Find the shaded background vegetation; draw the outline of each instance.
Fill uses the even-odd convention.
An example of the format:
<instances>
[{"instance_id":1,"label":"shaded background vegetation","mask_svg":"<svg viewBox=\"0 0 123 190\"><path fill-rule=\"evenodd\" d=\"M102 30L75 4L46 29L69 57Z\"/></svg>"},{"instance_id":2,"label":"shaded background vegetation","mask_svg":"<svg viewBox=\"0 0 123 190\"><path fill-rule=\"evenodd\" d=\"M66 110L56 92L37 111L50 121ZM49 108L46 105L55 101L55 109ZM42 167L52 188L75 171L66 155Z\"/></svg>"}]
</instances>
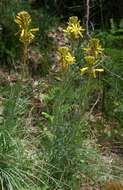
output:
<instances>
[{"instance_id":1,"label":"shaded background vegetation","mask_svg":"<svg viewBox=\"0 0 123 190\"><path fill-rule=\"evenodd\" d=\"M24 0L10 0L12 1L5 0L1 0L0 5L0 42L1 46L0 53L0 58L2 61L2 65L4 65L4 62L14 64L14 59L18 54L19 45L14 35L13 35L16 29L15 22L14 24L13 20L17 12L21 10L27 10L33 14L33 18L35 23L39 26L41 33L38 37L38 41L40 41L40 43L48 43L46 42L47 38L46 35L45 35L49 28L54 22L51 18L51 16L56 16L56 15L60 16L62 21L66 21L69 16L72 15L77 15L85 24L86 16L86 1L84 0L50 0L28 0L30 1ZM94 28L102 28L102 29L106 28L110 29L110 18L114 18L117 24L118 22L119 24L119 19L123 17L123 11L122 13L123 6L123 2L122 0L118 0L117 3L115 1L109 0L108 1L104 0L91 0L90 3L90 19L89 17L90 25L90 29L92 24ZM43 38L46 40L42 41L42 39ZM51 22L48 21L51 20ZM50 25L48 24L51 23Z\"/></svg>"}]
</instances>

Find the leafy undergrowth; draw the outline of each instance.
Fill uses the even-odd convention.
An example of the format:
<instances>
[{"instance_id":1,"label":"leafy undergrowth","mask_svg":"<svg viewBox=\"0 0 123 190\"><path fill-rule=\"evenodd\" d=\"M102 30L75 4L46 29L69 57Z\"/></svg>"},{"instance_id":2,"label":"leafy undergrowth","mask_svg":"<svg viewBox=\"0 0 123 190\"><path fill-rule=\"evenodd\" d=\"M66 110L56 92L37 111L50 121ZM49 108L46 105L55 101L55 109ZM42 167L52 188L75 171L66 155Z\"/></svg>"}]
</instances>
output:
<instances>
[{"instance_id":1,"label":"leafy undergrowth","mask_svg":"<svg viewBox=\"0 0 123 190\"><path fill-rule=\"evenodd\" d=\"M110 179L121 180L122 182L122 173L120 158L115 154L110 152L110 146L105 144L101 145L98 141L102 133L98 130L98 126L102 125L101 131L108 129L108 122L101 117L97 119L97 114L99 117L100 106L90 112L90 108L92 102L91 94L95 94L93 92L94 88L98 89L98 83L94 80L87 91L87 82L70 71L69 75L65 75L63 79L59 74L55 75L50 74L49 76L31 82L23 83L7 80L5 76L3 76L0 89L1 99L1 121L0 136L2 145L0 150L1 160L0 166L1 170L1 185L4 189L27 188L46 190L57 189L62 190L97 189L101 189L104 183ZM114 125L114 120L110 125L110 126ZM107 133L105 131L104 139Z\"/></svg>"},{"instance_id":2,"label":"leafy undergrowth","mask_svg":"<svg viewBox=\"0 0 123 190\"><path fill-rule=\"evenodd\" d=\"M122 84L123 82L123 63L122 65L123 59L123 54L122 50L112 48L108 48L105 50L107 55L109 56L109 60L107 63L106 68L105 68L108 75L105 77L104 81L105 85L104 89L105 93L105 100L104 105L105 103L104 110L105 114L107 118L108 119L112 121L111 124L114 120L114 127L113 125L111 126L112 132L109 131L109 136L111 136L112 140L114 135L114 141L116 138L116 141L121 141L122 144L122 138L123 138L122 134L123 126L123 92L122 94L123 88Z\"/></svg>"}]
</instances>

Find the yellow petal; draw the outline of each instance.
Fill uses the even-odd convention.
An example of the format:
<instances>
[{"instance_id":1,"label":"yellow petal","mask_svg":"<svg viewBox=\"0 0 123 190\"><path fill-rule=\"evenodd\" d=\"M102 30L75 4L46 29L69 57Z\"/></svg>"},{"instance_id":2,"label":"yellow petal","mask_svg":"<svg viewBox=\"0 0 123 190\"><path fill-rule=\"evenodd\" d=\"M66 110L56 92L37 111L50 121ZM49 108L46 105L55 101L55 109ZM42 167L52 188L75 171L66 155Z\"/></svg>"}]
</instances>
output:
<instances>
[{"instance_id":1,"label":"yellow petal","mask_svg":"<svg viewBox=\"0 0 123 190\"><path fill-rule=\"evenodd\" d=\"M83 75L88 69L88 67L83 67L85 68L81 68L80 70Z\"/></svg>"},{"instance_id":2,"label":"yellow petal","mask_svg":"<svg viewBox=\"0 0 123 190\"><path fill-rule=\"evenodd\" d=\"M98 72L104 72L104 69L94 69Z\"/></svg>"},{"instance_id":3,"label":"yellow petal","mask_svg":"<svg viewBox=\"0 0 123 190\"><path fill-rule=\"evenodd\" d=\"M32 32L36 32L39 31L39 28L34 28L29 30Z\"/></svg>"},{"instance_id":4,"label":"yellow petal","mask_svg":"<svg viewBox=\"0 0 123 190\"><path fill-rule=\"evenodd\" d=\"M26 31L22 30L20 36L23 37L25 32Z\"/></svg>"}]
</instances>

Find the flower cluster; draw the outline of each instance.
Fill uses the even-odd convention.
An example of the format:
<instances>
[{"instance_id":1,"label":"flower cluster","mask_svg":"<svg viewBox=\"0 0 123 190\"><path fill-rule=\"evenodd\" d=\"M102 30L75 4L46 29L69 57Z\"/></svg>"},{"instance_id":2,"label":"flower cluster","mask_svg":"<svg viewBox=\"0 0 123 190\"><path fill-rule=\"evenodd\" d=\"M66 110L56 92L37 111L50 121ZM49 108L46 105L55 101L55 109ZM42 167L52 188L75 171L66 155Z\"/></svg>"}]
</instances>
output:
<instances>
[{"instance_id":1,"label":"flower cluster","mask_svg":"<svg viewBox=\"0 0 123 190\"><path fill-rule=\"evenodd\" d=\"M99 39L95 38L91 38L93 39L90 39L87 45L87 47L83 48L84 54L84 59L86 63L86 66L80 69L81 74L83 74L87 73L95 78L97 73L102 72L105 70L101 68L98 68L98 66L102 59L103 49L100 43ZM64 32L67 33L70 38L71 42L73 39L73 41L78 42L77 40L79 37L83 37L83 33L85 30L80 24L80 22L76 16L73 16L69 18L68 25ZM62 69L67 69L69 65L75 63L75 57L70 53L73 52L74 52L74 50L72 46L75 43L72 43L71 48L66 47L62 47L58 49L60 59L60 63L62 67ZM75 46L74 48L76 48Z\"/></svg>"},{"instance_id":2,"label":"flower cluster","mask_svg":"<svg viewBox=\"0 0 123 190\"><path fill-rule=\"evenodd\" d=\"M27 45L31 43L35 36L34 33L38 31L39 30L38 28L34 28L30 29L31 19L31 17L29 13L25 11L22 11L20 12L16 15L15 22L18 24L20 29L18 33L17 33L20 37L20 41L25 44L27 44Z\"/></svg>"},{"instance_id":3,"label":"flower cluster","mask_svg":"<svg viewBox=\"0 0 123 190\"><path fill-rule=\"evenodd\" d=\"M101 47L99 39L95 38L92 38L89 42L87 47L83 49L87 55L90 55L96 58L98 58L103 52L103 48Z\"/></svg>"},{"instance_id":4,"label":"flower cluster","mask_svg":"<svg viewBox=\"0 0 123 190\"><path fill-rule=\"evenodd\" d=\"M64 31L64 33L65 33L69 36L67 37L71 37L69 38L74 41L75 40L79 38L79 37L83 37L83 32L86 30L82 28L80 24L80 20L79 22L78 17L74 16L73 16L69 18L68 25L66 29L62 31ZM60 47L58 50L59 55L60 59L60 62L62 69L67 69L69 66L70 65L74 63L75 63L75 58L72 54L72 50L71 46L70 48L65 46L64 47Z\"/></svg>"},{"instance_id":5,"label":"flower cluster","mask_svg":"<svg viewBox=\"0 0 123 190\"><path fill-rule=\"evenodd\" d=\"M70 65L74 63L75 62L75 58L71 53L70 49L67 47L62 47L58 49L58 51L60 59L60 63L62 67L62 69L67 69L69 66Z\"/></svg>"},{"instance_id":6,"label":"flower cluster","mask_svg":"<svg viewBox=\"0 0 123 190\"><path fill-rule=\"evenodd\" d=\"M78 39L79 37L83 37L83 32L86 30L83 28L82 27L80 24L80 20L79 22L78 17L74 16L73 16L69 18L68 25L65 31L64 29L64 32L68 34L71 38L71 39L75 40L73 39Z\"/></svg>"},{"instance_id":7,"label":"flower cluster","mask_svg":"<svg viewBox=\"0 0 123 190\"><path fill-rule=\"evenodd\" d=\"M83 74L87 73L95 78L96 78L96 73L99 72L103 72L104 70L105 69L97 68L97 67L101 60L101 56L103 52L103 50L100 44L100 43L99 39L93 38L89 41L89 42L87 47L83 49L85 53L84 58L87 64L87 66L85 67L80 69L81 73L82 74Z\"/></svg>"}]
</instances>

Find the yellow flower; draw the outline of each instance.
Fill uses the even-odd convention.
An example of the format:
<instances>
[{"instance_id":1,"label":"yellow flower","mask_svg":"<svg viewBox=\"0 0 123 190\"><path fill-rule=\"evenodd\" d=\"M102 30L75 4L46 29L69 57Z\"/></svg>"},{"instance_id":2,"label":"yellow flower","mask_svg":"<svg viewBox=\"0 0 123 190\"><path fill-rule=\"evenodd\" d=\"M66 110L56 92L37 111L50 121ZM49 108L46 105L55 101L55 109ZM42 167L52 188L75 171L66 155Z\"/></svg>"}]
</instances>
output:
<instances>
[{"instance_id":1,"label":"yellow flower","mask_svg":"<svg viewBox=\"0 0 123 190\"><path fill-rule=\"evenodd\" d=\"M81 74L85 74L88 69L88 67L85 67L80 69L81 73Z\"/></svg>"},{"instance_id":2,"label":"yellow flower","mask_svg":"<svg viewBox=\"0 0 123 190\"><path fill-rule=\"evenodd\" d=\"M98 72L104 72L104 69L94 69L93 67L92 71L92 75L95 79L96 77L96 72L100 73Z\"/></svg>"},{"instance_id":3,"label":"yellow flower","mask_svg":"<svg viewBox=\"0 0 123 190\"><path fill-rule=\"evenodd\" d=\"M75 61L75 57L71 55L71 53L69 51L68 53L65 57L66 62L69 64L73 64Z\"/></svg>"},{"instance_id":4,"label":"yellow flower","mask_svg":"<svg viewBox=\"0 0 123 190\"><path fill-rule=\"evenodd\" d=\"M97 58L98 56L102 54L104 49L101 47L99 39L93 38L89 41L88 47L86 48L84 48L85 53L88 55L89 55L93 56Z\"/></svg>"},{"instance_id":5,"label":"yellow flower","mask_svg":"<svg viewBox=\"0 0 123 190\"><path fill-rule=\"evenodd\" d=\"M70 19L69 20L68 24L75 24L79 23L80 25L80 21L79 21L77 16L72 16L68 18Z\"/></svg>"},{"instance_id":6,"label":"yellow flower","mask_svg":"<svg viewBox=\"0 0 123 190\"><path fill-rule=\"evenodd\" d=\"M96 68L100 62L101 61L101 57L100 56L103 52L103 50L100 44L100 43L99 39L93 38L89 41L88 46L89 47L84 48L85 54L84 58L86 62L87 65L88 66L80 69L81 74L83 74L88 73L89 75L94 77L95 79L96 77L96 73L103 72L104 70L105 69L97 68Z\"/></svg>"},{"instance_id":7,"label":"yellow flower","mask_svg":"<svg viewBox=\"0 0 123 190\"><path fill-rule=\"evenodd\" d=\"M60 58L60 62L61 64L63 69L65 69L69 67L69 65L73 64L75 62L75 58L71 53L69 48L67 47L62 47L58 49L58 51Z\"/></svg>"},{"instance_id":8,"label":"yellow flower","mask_svg":"<svg viewBox=\"0 0 123 190\"><path fill-rule=\"evenodd\" d=\"M95 64L99 61L93 56L92 56L88 55L90 56L85 56L85 60L87 64L87 67L84 67L80 69L81 74L83 74L87 73L91 76L95 78L96 78L96 74L98 71L98 73L100 72L104 72L104 69L98 68L96 68L97 65Z\"/></svg>"},{"instance_id":9,"label":"yellow flower","mask_svg":"<svg viewBox=\"0 0 123 190\"><path fill-rule=\"evenodd\" d=\"M25 11L22 11L20 12L16 15L15 22L19 25L20 29L18 33L16 33L20 35L20 41L25 44L27 44L27 45L31 43L35 36L34 37L34 33L38 31L40 29L36 28L30 29L31 19L31 17L29 13Z\"/></svg>"},{"instance_id":10,"label":"yellow flower","mask_svg":"<svg viewBox=\"0 0 123 190\"><path fill-rule=\"evenodd\" d=\"M91 76L95 78L96 78L96 72L100 73L98 72L104 72L104 69L96 69L92 67L83 67L85 68L81 68L80 71L82 75L86 73L87 73Z\"/></svg>"},{"instance_id":11,"label":"yellow flower","mask_svg":"<svg viewBox=\"0 0 123 190\"><path fill-rule=\"evenodd\" d=\"M74 16L73 16L69 18L68 26L65 31L64 29L64 32L68 34L72 39L76 39L80 37L80 36L83 37L83 33L85 30L85 28L84 30L80 24L80 20L79 22L78 17Z\"/></svg>"},{"instance_id":12,"label":"yellow flower","mask_svg":"<svg viewBox=\"0 0 123 190\"><path fill-rule=\"evenodd\" d=\"M97 61L94 56L88 55L89 56L85 56L85 59L86 63L90 65L91 66L95 65L97 62Z\"/></svg>"},{"instance_id":13,"label":"yellow flower","mask_svg":"<svg viewBox=\"0 0 123 190\"><path fill-rule=\"evenodd\" d=\"M16 16L15 21L15 22L19 25L21 29L27 29L27 28L31 22L31 17L28 12L24 11L19 12Z\"/></svg>"},{"instance_id":14,"label":"yellow flower","mask_svg":"<svg viewBox=\"0 0 123 190\"><path fill-rule=\"evenodd\" d=\"M58 51L61 55L61 56L65 57L64 56L70 51L68 47L64 46L66 47L60 47L58 50Z\"/></svg>"}]
</instances>

